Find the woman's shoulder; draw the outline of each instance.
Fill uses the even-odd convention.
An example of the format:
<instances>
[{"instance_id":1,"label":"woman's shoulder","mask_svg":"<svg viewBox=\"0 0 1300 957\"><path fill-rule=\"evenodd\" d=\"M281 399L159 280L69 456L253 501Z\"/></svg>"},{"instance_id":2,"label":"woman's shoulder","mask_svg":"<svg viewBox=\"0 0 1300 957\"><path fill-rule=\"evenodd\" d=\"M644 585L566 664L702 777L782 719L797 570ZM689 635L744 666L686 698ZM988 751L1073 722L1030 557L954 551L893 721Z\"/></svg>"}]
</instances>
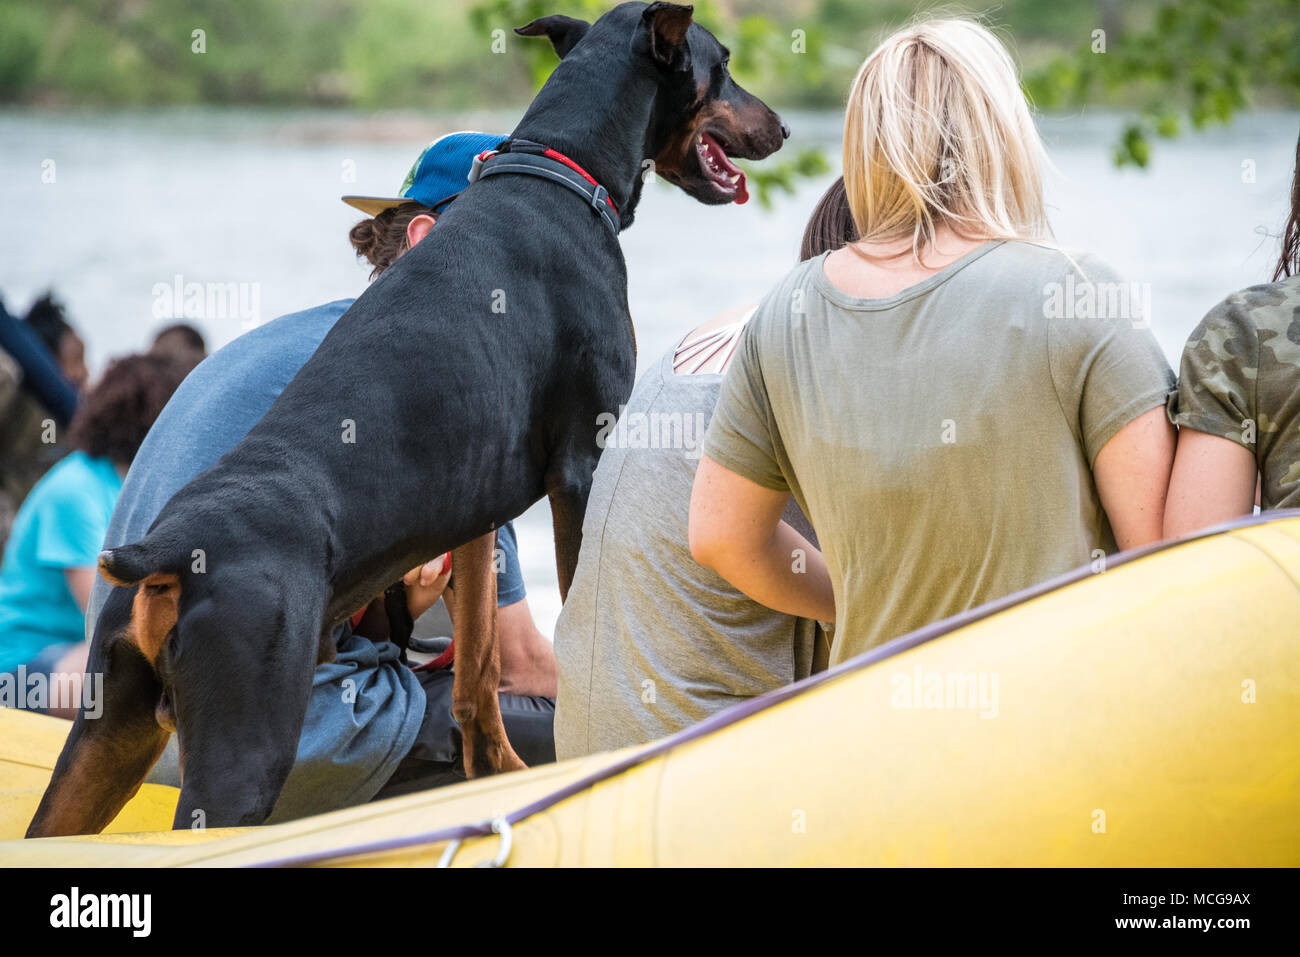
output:
<instances>
[{"instance_id":1,"label":"woman's shoulder","mask_svg":"<svg viewBox=\"0 0 1300 957\"><path fill-rule=\"evenodd\" d=\"M769 299L775 294L783 290L806 288L814 284L818 275L822 272L824 262L829 252L799 262L782 274L764 299Z\"/></svg>"},{"instance_id":2,"label":"woman's shoulder","mask_svg":"<svg viewBox=\"0 0 1300 957\"><path fill-rule=\"evenodd\" d=\"M1040 241L1008 241L986 259L991 260L991 274L972 277L979 284L980 294L1022 304L1033 314L1041 315L1043 328L1057 347L1090 350L1100 341L1114 337L1121 329L1130 329L1148 338L1151 319L1151 284L1135 282L1100 257L1089 252Z\"/></svg>"},{"instance_id":3,"label":"woman's shoulder","mask_svg":"<svg viewBox=\"0 0 1300 957\"><path fill-rule=\"evenodd\" d=\"M1190 335L1185 348L1185 356L1204 353L1212 359L1234 362L1270 359L1291 365L1300 364L1300 276L1292 276L1276 282L1254 285L1233 292L1211 308Z\"/></svg>"},{"instance_id":4,"label":"woman's shoulder","mask_svg":"<svg viewBox=\"0 0 1300 957\"><path fill-rule=\"evenodd\" d=\"M1006 265L1010 260L1013 264L1006 271L1024 277L1027 270L1031 276L1039 272L1047 276L1061 278L1072 277L1074 281L1108 282L1122 280L1122 275L1104 259L1088 251L1067 247L1045 240L1009 240L1002 242L994 257L988 257L992 264Z\"/></svg>"},{"instance_id":5,"label":"woman's shoulder","mask_svg":"<svg viewBox=\"0 0 1300 957\"><path fill-rule=\"evenodd\" d=\"M1258 332L1270 332L1290 336L1293 342L1300 342L1300 301L1300 274L1274 282L1254 285L1233 292L1211 310L1207 317L1235 318L1240 322L1248 322Z\"/></svg>"},{"instance_id":6,"label":"woman's shoulder","mask_svg":"<svg viewBox=\"0 0 1300 957\"><path fill-rule=\"evenodd\" d=\"M676 348L688 347L692 344L721 330L729 329L737 325L742 325L751 316L755 309L753 304L728 307L722 310L705 322L694 328L683 337Z\"/></svg>"},{"instance_id":7,"label":"woman's shoulder","mask_svg":"<svg viewBox=\"0 0 1300 957\"><path fill-rule=\"evenodd\" d=\"M800 262L786 272L768 291L758 303L746 325L747 332L757 336L761 331L774 327L781 329L792 317L805 313L807 304L817 291L817 276L821 272L825 254Z\"/></svg>"},{"instance_id":8,"label":"woman's shoulder","mask_svg":"<svg viewBox=\"0 0 1300 957\"><path fill-rule=\"evenodd\" d=\"M74 450L54 464L32 490L31 496L41 502L59 504L83 498L89 490L111 483L109 477L113 469L112 463L105 459L96 458L78 450Z\"/></svg>"},{"instance_id":9,"label":"woman's shoulder","mask_svg":"<svg viewBox=\"0 0 1300 957\"><path fill-rule=\"evenodd\" d=\"M85 480L94 471L91 467L91 458L82 451L73 450L56 462L46 473L38 484L43 491L47 491L76 485Z\"/></svg>"}]
</instances>

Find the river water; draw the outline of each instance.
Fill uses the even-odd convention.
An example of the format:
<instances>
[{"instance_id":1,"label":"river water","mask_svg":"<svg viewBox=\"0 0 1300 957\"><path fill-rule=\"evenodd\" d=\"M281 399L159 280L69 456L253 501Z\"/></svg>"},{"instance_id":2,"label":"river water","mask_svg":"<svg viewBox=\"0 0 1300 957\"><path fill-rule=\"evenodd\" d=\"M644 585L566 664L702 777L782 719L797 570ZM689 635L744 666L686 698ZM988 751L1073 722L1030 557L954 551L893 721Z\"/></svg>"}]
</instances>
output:
<instances>
[{"instance_id":1,"label":"river water","mask_svg":"<svg viewBox=\"0 0 1300 957\"><path fill-rule=\"evenodd\" d=\"M363 290L368 270L354 260L345 234L360 215L337 200L342 193L392 194L424 141L463 128L508 132L519 114L433 115L178 109L146 112L56 113L0 110L0 293L12 311L21 311L45 287L57 290L87 342L92 370L114 357L143 347L162 324L172 290L193 283L234 293L235 309L195 320L216 347L252 324ZM1300 113L1254 113L1225 128L1158 143L1150 170L1117 170L1109 159L1121 120L1108 114L1042 118L1052 164L1047 193L1056 237L1064 247L1091 251L1151 290L1153 331L1174 365L1184 340L1203 314L1229 291L1269 278L1285 213ZM692 327L726 306L755 302L794 262L804 221L830 176L776 199L774 207L703 207L661 182L647 188L634 225L623 237L642 369ZM516 523L534 615L548 634L558 613L549 516L541 504ZM840 125L836 114L792 114L792 147L821 146L838 169Z\"/></svg>"}]
</instances>

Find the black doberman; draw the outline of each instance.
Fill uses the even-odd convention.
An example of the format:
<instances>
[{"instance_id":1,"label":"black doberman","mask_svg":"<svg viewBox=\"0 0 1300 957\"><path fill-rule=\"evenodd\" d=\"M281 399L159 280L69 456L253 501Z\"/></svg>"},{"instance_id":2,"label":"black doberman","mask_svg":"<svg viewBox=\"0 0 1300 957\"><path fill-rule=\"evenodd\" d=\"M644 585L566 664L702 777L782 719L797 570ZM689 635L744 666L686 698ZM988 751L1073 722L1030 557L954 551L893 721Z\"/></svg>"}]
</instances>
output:
<instances>
[{"instance_id":1,"label":"black doberman","mask_svg":"<svg viewBox=\"0 0 1300 957\"><path fill-rule=\"evenodd\" d=\"M744 179L726 155L760 160L778 149L789 131L770 109L731 80L725 47L692 20L692 8L668 3L624 3L591 24L558 15L536 20L516 32L550 39L562 60L511 136L424 240L387 270L349 309L266 415L241 443L172 498L142 541L103 553L100 571L115 584L93 638L89 668L106 673L102 718L78 717L27 836L100 831L136 790L174 727L179 731L183 777L176 827L261 824L270 813L294 759L315 664L332 656L332 627L421 562L453 548L457 649L454 700L470 775L523 767L507 742L498 712L492 551L495 529L547 494L551 504L561 594L572 580L597 448L598 416L625 403L634 381L635 345L617 226L632 222L649 158L658 173L703 203L743 200ZM553 175L487 175L494 164L538 163L543 149L554 172L562 167L607 190L587 202ZM603 202L615 215L592 213Z\"/></svg>"}]
</instances>

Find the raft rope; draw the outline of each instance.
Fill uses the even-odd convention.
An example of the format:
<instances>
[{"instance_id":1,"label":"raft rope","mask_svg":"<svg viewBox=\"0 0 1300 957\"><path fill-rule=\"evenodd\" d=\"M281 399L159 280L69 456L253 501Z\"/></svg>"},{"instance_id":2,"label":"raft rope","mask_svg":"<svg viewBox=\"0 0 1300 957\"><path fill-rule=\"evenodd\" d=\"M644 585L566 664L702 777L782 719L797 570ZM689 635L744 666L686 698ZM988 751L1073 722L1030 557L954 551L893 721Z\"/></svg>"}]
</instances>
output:
<instances>
[{"instance_id":1,"label":"raft rope","mask_svg":"<svg viewBox=\"0 0 1300 957\"><path fill-rule=\"evenodd\" d=\"M491 819L490 824L492 831L500 835L500 841L497 854L493 859L478 862L474 867L483 868L503 868L508 861L513 845L513 833L511 825L505 817L499 815ZM448 843L436 866L441 869L450 867L463 842L459 838Z\"/></svg>"}]
</instances>

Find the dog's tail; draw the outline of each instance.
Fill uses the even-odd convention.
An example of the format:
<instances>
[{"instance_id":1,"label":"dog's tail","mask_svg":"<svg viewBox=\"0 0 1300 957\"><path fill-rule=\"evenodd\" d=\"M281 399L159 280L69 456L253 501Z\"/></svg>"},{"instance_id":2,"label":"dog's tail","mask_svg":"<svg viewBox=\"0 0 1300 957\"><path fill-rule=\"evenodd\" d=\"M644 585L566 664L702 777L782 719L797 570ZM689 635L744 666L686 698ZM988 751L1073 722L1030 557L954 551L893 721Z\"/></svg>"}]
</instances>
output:
<instances>
[{"instance_id":1,"label":"dog's tail","mask_svg":"<svg viewBox=\"0 0 1300 957\"><path fill-rule=\"evenodd\" d=\"M139 542L102 551L98 557L98 569L107 581L118 587L138 586L133 600L130 621L122 633L127 641L135 645L151 666L155 665L158 654L178 622L181 587L180 573L185 559L175 547L168 547L167 539L152 532ZM160 711L157 716L161 726L170 730Z\"/></svg>"},{"instance_id":2,"label":"dog's tail","mask_svg":"<svg viewBox=\"0 0 1300 957\"><path fill-rule=\"evenodd\" d=\"M160 573L180 571L185 559L176 557L175 550L151 534L138 542L100 551L97 564L100 574L114 586L130 587Z\"/></svg>"}]
</instances>

